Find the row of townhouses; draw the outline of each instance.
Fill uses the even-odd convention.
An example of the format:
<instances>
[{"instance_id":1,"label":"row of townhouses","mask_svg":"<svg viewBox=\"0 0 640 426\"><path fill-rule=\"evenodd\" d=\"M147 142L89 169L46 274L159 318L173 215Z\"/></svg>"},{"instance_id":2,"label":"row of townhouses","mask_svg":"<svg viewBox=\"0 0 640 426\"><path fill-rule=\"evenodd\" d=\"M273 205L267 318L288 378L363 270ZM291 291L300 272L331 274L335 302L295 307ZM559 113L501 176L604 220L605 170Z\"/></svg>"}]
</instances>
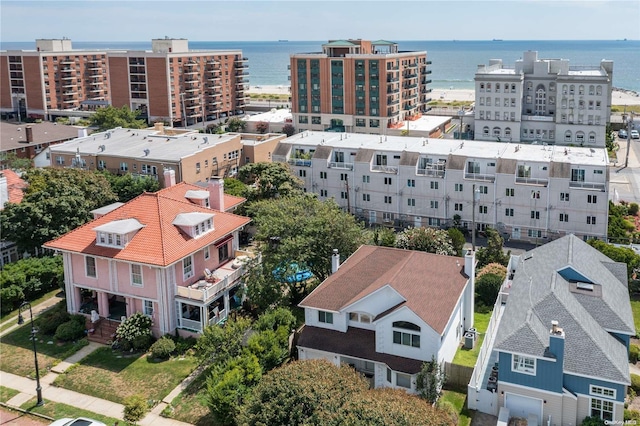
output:
<instances>
[{"instance_id":1,"label":"row of townhouses","mask_svg":"<svg viewBox=\"0 0 640 426\"><path fill-rule=\"evenodd\" d=\"M478 230L490 226L500 231L505 237L539 243L572 233L581 237L605 239L607 231L609 170L606 150L601 148L570 147L393 136L306 131L279 142L271 160L290 164L294 174L303 181L305 191L316 193L322 199L333 198L342 207L364 220L370 225L447 227L457 223L470 229L474 219Z\"/></svg>"}]
</instances>

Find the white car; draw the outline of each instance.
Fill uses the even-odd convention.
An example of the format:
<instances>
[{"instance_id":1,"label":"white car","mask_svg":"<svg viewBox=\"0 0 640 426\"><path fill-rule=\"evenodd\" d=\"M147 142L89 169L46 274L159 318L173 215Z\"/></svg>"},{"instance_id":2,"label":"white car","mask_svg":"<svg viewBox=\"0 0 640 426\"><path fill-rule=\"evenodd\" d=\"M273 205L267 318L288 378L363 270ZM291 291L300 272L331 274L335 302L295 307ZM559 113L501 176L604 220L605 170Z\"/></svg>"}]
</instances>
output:
<instances>
[{"instance_id":1,"label":"white car","mask_svg":"<svg viewBox=\"0 0 640 426\"><path fill-rule=\"evenodd\" d=\"M90 418L78 417L80 418L73 419L69 418L65 418L57 420L50 424L50 426L108 426L103 423L96 420L88 419Z\"/></svg>"},{"instance_id":2,"label":"white car","mask_svg":"<svg viewBox=\"0 0 640 426\"><path fill-rule=\"evenodd\" d=\"M638 130L631 130L630 135L632 139L640 139L640 132L639 134Z\"/></svg>"}]
</instances>

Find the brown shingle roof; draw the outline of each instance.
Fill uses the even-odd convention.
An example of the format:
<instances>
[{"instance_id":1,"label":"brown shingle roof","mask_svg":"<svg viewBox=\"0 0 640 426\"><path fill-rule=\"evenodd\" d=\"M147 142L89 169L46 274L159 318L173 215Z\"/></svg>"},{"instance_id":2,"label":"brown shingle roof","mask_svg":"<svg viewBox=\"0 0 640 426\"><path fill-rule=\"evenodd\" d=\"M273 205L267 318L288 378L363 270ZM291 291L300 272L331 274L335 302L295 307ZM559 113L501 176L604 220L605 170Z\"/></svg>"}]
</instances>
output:
<instances>
[{"instance_id":1,"label":"brown shingle roof","mask_svg":"<svg viewBox=\"0 0 640 426\"><path fill-rule=\"evenodd\" d=\"M28 146L26 142L26 127L30 126L32 130L32 135L33 139L31 144L42 144L55 143L73 139L78 137L78 128L73 126L61 125L49 122L33 123L11 123L2 121L0 124L0 151L7 151Z\"/></svg>"},{"instance_id":2,"label":"brown shingle roof","mask_svg":"<svg viewBox=\"0 0 640 426\"><path fill-rule=\"evenodd\" d=\"M343 263L337 272L328 278L300 303L300 307L307 307L337 312L388 284L406 300L406 306L414 312L438 333L442 334L469 278L463 273L464 259L458 257L438 255L429 253L391 248L363 245Z\"/></svg>"},{"instance_id":3,"label":"brown shingle roof","mask_svg":"<svg viewBox=\"0 0 640 426\"><path fill-rule=\"evenodd\" d=\"M209 245L226 237L234 231L250 222L250 218L213 210L193 204L184 198L185 191L199 187L189 184L181 183L154 193L145 193L114 210L56 239L46 243L45 247L49 248L154 265L167 266ZM121 249L105 247L96 245L96 233L93 228L113 221L136 218L144 227L140 229L126 247ZM213 223L214 230L196 239L189 237L172 223L178 214L188 212L214 213Z\"/></svg>"},{"instance_id":4,"label":"brown shingle roof","mask_svg":"<svg viewBox=\"0 0 640 426\"><path fill-rule=\"evenodd\" d=\"M389 367L394 370L410 374L414 374L420 371L423 361L382 353L375 352L375 331L351 327L345 333L338 331L309 326L305 326L302 331L298 341L298 346L311 349L315 349L368 360L385 363Z\"/></svg>"}]
</instances>

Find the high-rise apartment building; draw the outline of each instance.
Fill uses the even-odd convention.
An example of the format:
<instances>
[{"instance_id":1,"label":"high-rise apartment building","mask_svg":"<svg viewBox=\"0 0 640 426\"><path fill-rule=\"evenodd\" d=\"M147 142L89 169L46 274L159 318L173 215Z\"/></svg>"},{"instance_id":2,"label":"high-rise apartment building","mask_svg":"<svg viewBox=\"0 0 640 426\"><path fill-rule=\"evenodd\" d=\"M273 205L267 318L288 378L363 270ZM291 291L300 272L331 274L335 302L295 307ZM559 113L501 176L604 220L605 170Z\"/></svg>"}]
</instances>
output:
<instances>
[{"instance_id":1,"label":"high-rise apartment building","mask_svg":"<svg viewBox=\"0 0 640 426\"><path fill-rule=\"evenodd\" d=\"M400 51L396 43L382 40L374 42L358 39L354 40L334 40L322 45L322 52L293 54L290 59L293 125L300 130L330 130L363 133L384 133L384 128L398 126L403 121L417 118L428 110L429 94L428 64L426 51Z\"/></svg>"},{"instance_id":2,"label":"high-rise apartment building","mask_svg":"<svg viewBox=\"0 0 640 426\"><path fill-rule=\"evenodd\" d=\"M538 59L538 51L523 52L523 58L516 61L514 67L505 67L500 59L491 60L488 65L479 65L475 75L475 139L491 141L517 141L531 143L605 147L606 127L610 115L613 72L613 61L605 60L594 66L570 66L567 59Z\"/></svg>"},{"instance_id":3,"label":"high-rise apartment building","mask_svg":"<svg viewBox=\"0 0 640 426\"><path fill-rule=\"evenodd\" d=\"M74 50L70 39L52 40L36 40L36 50L4 51L0 53L0 112L47 119L63 116L86 116L96 108L108 105L119 107L128 106L150 122L163 121L179 125L191 124L205 120L242 113L247 99L245 92L248 82L248 63L241 50L189 50L187 39L152 39L152 49L143 51L127 50Z\"/></svg>"}]
</instances>

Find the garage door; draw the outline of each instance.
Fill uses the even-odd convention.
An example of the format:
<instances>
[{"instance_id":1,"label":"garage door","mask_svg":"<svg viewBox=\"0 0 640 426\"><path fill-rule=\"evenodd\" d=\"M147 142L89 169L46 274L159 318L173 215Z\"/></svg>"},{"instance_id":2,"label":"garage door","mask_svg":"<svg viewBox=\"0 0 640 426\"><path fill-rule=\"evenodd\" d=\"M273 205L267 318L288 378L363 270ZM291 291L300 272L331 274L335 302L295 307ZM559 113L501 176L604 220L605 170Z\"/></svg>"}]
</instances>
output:
<instances>
[{"instance_id":1,"label":"garage door","mask_svg":"<svg viewBox=\"0 0 640 426\"><path fill-rule=\"evenodd\" d=\"M542 418L542 400L509 393L505 393L505 405L510 411L510 416L513 417L528 418L531 413L537 416L539 423Z\"/></svg>"}]
</instances>

